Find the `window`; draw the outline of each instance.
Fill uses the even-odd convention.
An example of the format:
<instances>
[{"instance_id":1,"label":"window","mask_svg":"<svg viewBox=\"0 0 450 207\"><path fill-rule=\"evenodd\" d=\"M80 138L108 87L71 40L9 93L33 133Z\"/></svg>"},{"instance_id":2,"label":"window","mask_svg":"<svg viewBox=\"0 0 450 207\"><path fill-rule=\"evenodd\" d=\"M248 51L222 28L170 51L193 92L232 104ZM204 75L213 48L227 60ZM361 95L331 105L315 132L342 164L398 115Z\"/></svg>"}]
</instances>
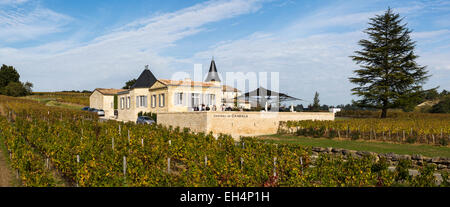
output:
<instances>
[{"instance_id":1,"label":"window","mask_svg":"<svg viewBox=\"0 0 450 207\"><path fill-rule=\"evenodd\" d=\"M151 98L151 105L154 109L156 106L156 95L152 95Z\"/></svg>"},{"instance_id":2,"label":"window","mask_svg":"<svg viewBox=\"0 0 450 207\"><path fill-rule=\"evenodd\" d=\"M216 103L216 101L215 94L209 94L209 96L210 100L209 98L210 104L208 105L215 105Z\"/></svg>"},{"instance_id":3,"label":"window","mask_svg":"<svg viewBox=\"0 0 450 207\"><path fill-rule=\"evenodd\" d=\"M200 105L200 94L198 93L192 93L191 96L191 107L199 107Z\"/></svg>"},{"instance_id":4,"label":"window","mask_svg":"<svg viewBox=\"0 0 450 207\"><path fill-rule=\"evenodd\" d=\"M120 105L121 109L124 109L124 103L125 99L123 97L121 98L120 99Z\"/></svg>"},{"instance_id":5,"label":"window","mask_svg":"<svg viewBox=\"0 0 450 207\"><path fill-rule=\"evenodd\" d=\"M141 96L140 98L141 106L146 107L147 107L148 103L147 101L147 99L148 101L147 96Z\"/></svg>"},{"instance_id":6,"label":"window","mask_svg":"<svg viewBox=\"0 0 450 207\"><path fill-rule=\"evenodd\" d=\"M174 104L177 105L183 105L183 93L175 93Z\"/></svg>"},{"instance_id":7,"label":"window","mask_svg":"<svg viewBox=\"0 0 450 207\"><path fill-rule=\"evenodd\" d=\"M129 109L131 104L131 98L129 97L127 97L127 101L126 106L127 104L127 109Z\"/></svg>"},{"instance_id":8,"label":"window","mask_svg":"<svg viewBox=\"0 0 450 207\"><path fill-rule=\"evenodd\" d=\"M215 105L215 94L205 94L205 96L204 101L205 105L209 106L210 105Z\"/></svg>"},{"instance_id":9,"label":"window","mask_svg":"<svg viewBox=\"0 0 450 207\"><path fill-rule=\"evenodd\" d=\"M165 94L159 94L159 107L164 107L165 105Z\"/></svg>"},{"instance_id":10,"label":"window","mask_svg":"<svg viewBox=\"0 0 450 207\"><path fill-rule=\"evenodd\" d=\"M136 105L137 109L139 107L147 107L147 96L137 96L136 99Z\"/></svg>"}]
</instances>

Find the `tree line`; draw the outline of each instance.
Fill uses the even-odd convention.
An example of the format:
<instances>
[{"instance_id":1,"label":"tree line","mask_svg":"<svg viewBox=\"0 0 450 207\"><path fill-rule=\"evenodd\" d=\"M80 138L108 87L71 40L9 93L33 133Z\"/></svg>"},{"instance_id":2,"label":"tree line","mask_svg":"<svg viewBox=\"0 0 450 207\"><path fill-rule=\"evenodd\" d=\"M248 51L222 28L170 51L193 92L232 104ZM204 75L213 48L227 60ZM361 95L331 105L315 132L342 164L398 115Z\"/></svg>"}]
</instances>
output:
<instances>
[{"instance_id":1,"label":"tree line","mask_svg":"<svg viewBox=\"0 0 450 207\"><path fill-rule=\"evenodd\" d=\"M20 76L16 69L12 66L8 66L4 64L3 64L0 69L0 95L14 96L14 97L30 95L32 93L32 89L33 85L31 82L26 82L24 83L20 81Z\"/></svg>"}]
</instances>

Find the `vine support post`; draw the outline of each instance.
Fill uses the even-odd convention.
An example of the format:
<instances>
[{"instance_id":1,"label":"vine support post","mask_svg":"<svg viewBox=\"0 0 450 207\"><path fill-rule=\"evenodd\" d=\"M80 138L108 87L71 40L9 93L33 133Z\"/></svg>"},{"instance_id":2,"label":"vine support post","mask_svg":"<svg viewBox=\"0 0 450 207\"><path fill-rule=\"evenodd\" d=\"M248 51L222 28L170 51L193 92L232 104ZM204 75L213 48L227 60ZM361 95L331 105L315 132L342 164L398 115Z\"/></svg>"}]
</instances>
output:
<instances>
[{"instance_id":1,"label":"vine support post","mask_svg":"<svg viewBox=\"0 0 450 207\"><path fill-rule=\"evenodd\" d=\"M123 158L123 173L125 180L126 178L127 164L127 159L125 155Z\"/></svg>"},{"instance_id":2,"label":"vine support post","mask_svg":"<svg viewBox=\"0 0 450 207\"><path fill-rule=\"evenodd\" d=\"M170 165L171 159L170 156L167 160L167 173L171 174L170 173Z\"/></svg>"},{"instance_id":3,"label":"vine support post","mask_svg":"<svg viewBox=\"0 0 450 207\"><path fill-rule=\"evenodd\" d=\"M301 170L303 176L303 161L301 156L300 158Z\"/></svg>"},{"instance_id":4,"label":"vine support post","mask_svg":"<svg viewBox=\"0 0 450 207\"><path fill-rule=\"evenodd\" d=\"M80 156L79 155L76 156L77 165L79 168ZM76 187L79 187L79 184L78 173L77 171L76 183Z\"/></svg>"},{"instance_id":5,"label":"vine support post","mask_svg":"<svg viewBox=\"0 0 450 207\"><path fill-rule=\"evenodd\" d=\"M274 157L273 164L274 165L273 170L273 176L276 177L277 176L276 169L276 165L277 157Z\"/></svg>"},{"instance_id":6,"label":"vine support post","mask_svg":"<svg viewBox=\"0 0 450 207\"><path fill-rule=\"evenodd\" d=\"M350 128L348 124L347 127L347 138L350 138Z\"/></svg>"},{"instance_id":7,"label":"vine support post","mask_svg":"<svg viewBox=\"0 0 450 207\"><path fill-rule=\"evenodd\" d=\"M114 137L112 137L112 149L114 152Z\"/></svg>"},{"instance_id":8,"label":"vine support post","mask_svg":"<svg viewBox=\"0 0 450 207\"><path fill-rule=\"evenodd\" d=\"M406 141L405 140L405 130L403 130L403 135L402 142Z\"/></svg>"},{"instance_id":9,"label":"vine support post","mask_svg":"<svg viewBox=\"0 0 450 207\"><path fill-rule=\"evenodd\" d=\"M391 141L391 130L389 128L389 141Z\"/></svg>"}]
</instances>

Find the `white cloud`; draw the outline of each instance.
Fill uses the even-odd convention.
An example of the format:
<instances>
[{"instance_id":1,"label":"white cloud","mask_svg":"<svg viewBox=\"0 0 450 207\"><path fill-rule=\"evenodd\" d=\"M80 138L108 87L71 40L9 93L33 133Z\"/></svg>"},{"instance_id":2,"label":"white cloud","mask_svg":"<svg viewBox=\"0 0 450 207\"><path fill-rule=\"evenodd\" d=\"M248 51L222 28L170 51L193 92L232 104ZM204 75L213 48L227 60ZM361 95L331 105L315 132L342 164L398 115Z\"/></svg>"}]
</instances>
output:
<instances>
[{"instance_id":1,"label":"white cloud","mask_svg":"<svg viewBox=\"0 0 450 207\"><path fill-rule=\"evenodd\" d=\"M412 38L415 39L428 39L445 36L450 34L450 30L446 29L442 29L444 30L429 31L421 32L413 32L411 35Z\"/></svg>"},{"instance_id":2,"label":"white cloud","mask_svg":"<svg viewBox=\"0 0 450 207\"><path fill-rule=\"evenodd\" d=\"M0 0L0 5L12 5L21 4L26 2L29 0Z\"/></svg>"},{"instance_id":3,"label":"white cloud","mask_svg":"<svg viewBox=\"0 0 450 207\"><path fill-rule=\"evenodd\" d=\"M162 51L177 45L177 41L207 30L210 23L258 11L262 5L262 1L231 0L233 1L213 1L199 4L171 13L140 19L112 31L105 35L84 43L66 40L24 49L10 48L0 48L0 63L13 65L20 71L22 80L34 82L37 90L42 91L92 89L98 87L121 87L125 81L138 76L145 65L149 64L156 77L169 78L172 73L180 70L191 71L194 63L202 62L214 55L220 72L247 72L276 71L280 72L280 90L290 95L311 101L316 90L320 93L322 103L331 104L349 103L352 98L350 90L354 85L349 83L348 78L357 67L348 56L358 49L357 41L364 37L361 29L366 25L368 18L383 11L326 13L327 9L302 18L287 27L275 32L257 32L245 38L234 40L225 40L204 51L196 53L191 58L179 59L161 55ZM447 71L449 65L447 52L437 56L424 52L418 63L424 65L429 65L429 69ZM446 35L449 30L437 30L414 33L416 38L432 38ZM345 28L345 33L322 32L331 26ZM417 11L419 6L403 8L405 12ZM450 88L446 86L441 84L442 88Z\"/></svg>"},{"instance_id":4,"label":"white cloud","mask_svg":"<svg viewBox=\"0 0 450 207\"><path fill-rule=\"evenodd\" d=\"M336 104L343 103L349 96L351 86L348 81L348 78L356 67L349 57L357 47L356 42L362 37L362 33L358 32L350 32L348 33L334 34L332 33L299 37L287 39L281 34L255 34L244 39L229 42L225 42L214 47L210 50L197 53L194 58L199 60L208 58L210 54L214 54L220 71L265 72L280 72L280 90L293 96L307 100L312 100L315 90L320 92L323 103L332 104Z\"/></svg>"},{"instance_id":5,"label":"white cloud","mask_svg":"<svg viewBox=\"0 0 450 207\"><path fill-rule=\"evenodd\" d=\"M32 6L28 7L10 8L0 10L0 28L2 28L0 31L0 39L4 42L13 42L29 40L35 39L41 36L53 33L62 31L62 26L66 25L71 19L71 18L67 16L39 6Z\"/></svg>"},{"instance_id":6,"label":"white cloud","mask_svg":"<svg viewBox=\"0 0 450 207\"><path fill-rule=\"evenodd\" d=\"M236 71L252 71L256 72L265 71L269 72L274 71L280 72L280 90L296 97L308 100L312 100L315 91L319 92L323 103L336 105L349 102L357 97L351 96L351 88L356 87L347 80L353 75L353 70L360 68L348 57L354 55L354 51L360 49L356 42L363 38L367 38L361 29L367 26L368 19L384 11L348 13L344 15L332 14L327 9L328 13L319 11L300 19L278 32L270 33L256 33L246 38L233 41L226 41L214 46L208 50L196 54L193 60L199 60L207 58L214 53L219 70ZM433 76L425 87L435 87L436 82L442 81L442 74L448 74L445 70L450 70L449 53L441 50L429 52L418 50L419 57L418 64L427 65ZM449 31L445 29L433 31L417 32L413 33L413 38L419 39L421 43L426 43L432 39L438 41L445 39ZM423 6L413 6L394 9L397 13L399 11L406 13L419 10ZM347 28L345 32L323 32L330 27ZM450 88L449 83L441 84L441 88Z\"/></svg>"},{"instance_id":7,"label":"white cloud","mask_svg":"<svg viewBox=\"0 0 450 207\"><path fill-rule=\"evenodd\" d=\"M196 34L204 29L206 24L257 11L261 6L261 1L255 0L251 1L237 0L230 1L213 1L199 4L175 12L136 21L87 43L79 43L68 41L57 42L30 48L19 49L11 48L0 48L0 62L15 66L21 73L22 79L35 83L36 90L45 91L68 89L92 89L96 87L121 87L124 82L139 75L144 65L149 63L155 74L161 76L169 76L175 69L179 60L169 57L162 57L159 53L164 49L175 45L177 40Z\"/></svg>"}]
</instances>

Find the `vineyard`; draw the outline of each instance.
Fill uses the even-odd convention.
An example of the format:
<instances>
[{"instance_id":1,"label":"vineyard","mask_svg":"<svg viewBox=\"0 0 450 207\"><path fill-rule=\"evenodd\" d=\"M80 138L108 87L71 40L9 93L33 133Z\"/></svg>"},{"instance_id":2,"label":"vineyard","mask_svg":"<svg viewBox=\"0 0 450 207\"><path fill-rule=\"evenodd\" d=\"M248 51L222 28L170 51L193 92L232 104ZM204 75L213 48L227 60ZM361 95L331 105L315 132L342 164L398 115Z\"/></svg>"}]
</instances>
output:
<instances>
[{"instance_id":1,"label":"vineyard","mask_svg":"<svg viewBox=\"0 0 450 207\"><path fill-rule=\"evenodd\" d=\"M269 144L253 138L244 138L239 142L235 142L230 136L222 135L216 138L210 134L195 134L186 129L175 129L154 125L150 126L110 121L100 123L92 113L45 106L34 101L0 96L0 140L5 156L9 158L10 166L22 186L77 186L81 187L100 186L265 186L386 186L405 184L411 186L435 186L433 173L435 169L431 166L423 166L420 175L413 178L403 173L405 169L400 167L395 171L389 171L386 164L371 157L345 159L322 155L313 163L309 155L311 150L295 144ZM441 185L448 186L447 179Z\"/></svg>"},{"instance_id":2,"label":"vineyard","mask_svg":"<svg viewBox=\"0 0 450 207\"><path fill-rule=\"evenodd\" d=\"M89 106L89 101L90 93L86 93L66 92L34 92L33 95L29 96L31 98L43 99L54 100L63 103L69 103L76 104L84 106Z\"/></svg>"},{"instance_id":3,"label":"vineyard","mask_svg":"<svg viewBox=\"0 0 450 207\"><path fill-rule=\"evenodd\" d=\"M400 116L396 118L379 119L375 118L368 118L350 119L331 121L295 121L281 122L279 130L279 134L294 134L298 136L338 138L343 138L385 141L400 143L417 143L437 145L447 146L450 140L450 115L444 114L431 114L411 113L409 114Z\"/></svg>"}]
</instances>

